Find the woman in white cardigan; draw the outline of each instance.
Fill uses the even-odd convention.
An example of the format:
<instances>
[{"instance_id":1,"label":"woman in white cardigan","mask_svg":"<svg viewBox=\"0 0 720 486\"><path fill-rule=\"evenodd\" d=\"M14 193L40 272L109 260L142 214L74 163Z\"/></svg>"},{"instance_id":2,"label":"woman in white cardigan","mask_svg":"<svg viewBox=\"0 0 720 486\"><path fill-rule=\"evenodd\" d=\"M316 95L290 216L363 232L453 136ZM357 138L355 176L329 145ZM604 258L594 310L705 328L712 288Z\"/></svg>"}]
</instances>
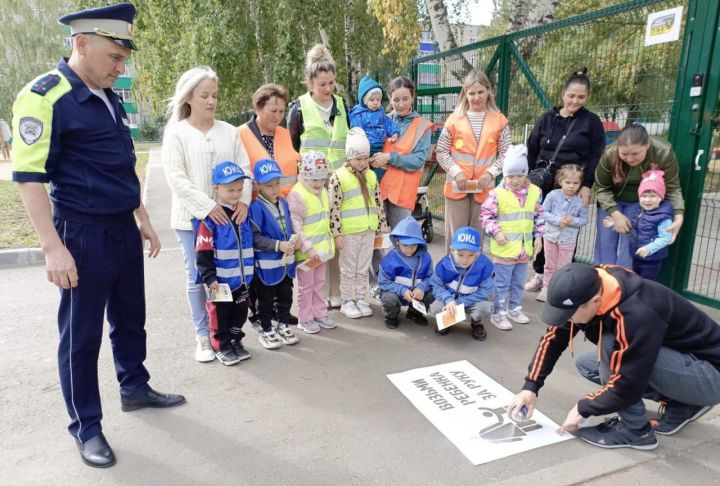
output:
<instances>
[{"instance_id":1,"label":"woman in white cardigan","mask_svg":"<svg viewBox=\"0 0 720 486\"><path fill-rule=\"evenodd\" d=\"M245 172L249 171L249 159L235 128L230 124L214 119L217 103L217 74L209 67L195 67L184 73L176 84L174 95L168 105L170 120L163 135L162 158L167 181L172 191L171 226L175 231L184 256L187 278L187 296L196 334L195 359L200 362L212 361L216 358L209 339L208 317L205 307L205 294L202 284L197 284L194 244L191 218L203 219L208 217L220 225L229 221L224 211L213 198L212 171L217 164L226 161L236 162ZM251 198L252 186L250 181L246 181L241 202L232 217L238 222L244 221Z\"/></svg>"}]
</instances>

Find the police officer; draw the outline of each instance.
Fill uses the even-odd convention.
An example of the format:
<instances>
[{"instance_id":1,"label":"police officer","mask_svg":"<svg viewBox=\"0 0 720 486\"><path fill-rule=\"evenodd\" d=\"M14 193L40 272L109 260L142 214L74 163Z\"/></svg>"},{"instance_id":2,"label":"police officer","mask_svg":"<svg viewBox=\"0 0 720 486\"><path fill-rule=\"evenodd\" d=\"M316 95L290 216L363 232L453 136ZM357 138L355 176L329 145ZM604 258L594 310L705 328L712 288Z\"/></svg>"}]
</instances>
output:
<instances>
[{"instance_id":1,"label":"police officer","mask_svg":"<svg viewBox=\"0 0 720 486\"><path fill-rule=\"evenodd\" d=\"M83 461L92 467L109 467L115 463L114 454L101 431L102 414L98 387L97 360L101 343L104 312L110 325L109 333L120 390L122 411L130 411L145 407L163 408L184 404L184 396L158 393L148 386L149 374L142 363L146 357L145 310L143 263L143 238L150 241L149 257L156 257L160 249L160 243L141 200L139 182L135 172L135 156L127 116L117 96L111 89L135 46L131 27L136 10L130 3L88 10L61 17L60 22L69 25L73 40L72 57L60 61L56 69L33 80L19 94L13 108L13 125L16 142L13 164L13 180L18 184L23 201L37 233L45 255L47 279L60 287L58 367L63 394L71 420L69 431L76 441ZM43 185L50 182L50 198Z\"/></svg>"}]
</instances>

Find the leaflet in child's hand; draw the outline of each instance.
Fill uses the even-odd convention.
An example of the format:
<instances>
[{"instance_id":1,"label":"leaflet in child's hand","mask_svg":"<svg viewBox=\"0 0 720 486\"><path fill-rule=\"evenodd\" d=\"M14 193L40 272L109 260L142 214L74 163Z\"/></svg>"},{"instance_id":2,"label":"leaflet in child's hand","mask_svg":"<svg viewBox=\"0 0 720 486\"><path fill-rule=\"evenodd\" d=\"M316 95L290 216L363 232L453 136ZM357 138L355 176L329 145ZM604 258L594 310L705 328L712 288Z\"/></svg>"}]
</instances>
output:
<instances>
[{"instance_id":1,"label":"leaflet in child's hand","mask_svg":"<svg viewBox=\"0 0 720 486\"><path fill-rule=\"evenodd\" d=\"M422 314L422 315L427 316L427 311L426 307L423 302L415 299L411 299L411 304L413 308Z\"/></svg>"},{"instance_id":2,"label":"leaflet in child's hand","mask_svg":"<svg viewBox=\"0 0 720 486\"><path fill-rule=\"evenodd\" d=\"M216 290L212 289L205 285L206 296L208 301L217 302L233 302L232 292L228 284L223 283L219 283L219 288Z\"/></svg>"},{"instance_id":3,"label":"leaflet in child's hand","mask_svg":"<svg viewBox=\"0 0 720 486\"><path fill-rule=\"evenodd\" d=\"M306 271L314 268L331 259L333 255L328 255L323 251L318 252L318 257L308 259L297 265L296 269Z\"/></svg>"},{"instance_id":4,"label":"leaflet in child's hand","mask_svg":"<svg viewBox=\"0 0 720 486\"><path fill-rule=\"evenodd\" d=\"M388 249L393 247L392 243L390 239L390 234L384 234L382 235L376 236L374 243L374 249Z\"/></svg>"},{"instance_id":5,"label":"leaflet in child's hand","mask_svg":"<svg viewBox=\"0 0 720 486\"><path fill-rule=\"evenodd\" d=\"M442 330L460 322L464 321L466 318L464 303L456 306L456 310L454 316L450 314L446 311L441 312L436 315L437 323L438 330Z\"/></svg>"},{"instance_id":6,"label":"leaflet in child's hand","mask_svg":"<svg viewBox=\"0 0 720 486\"><path fill-rule=\"evenodd\" d=\"M282 256L281 260L281 264L283 265L287 265L294 261L294 252L292 253L286 253ZM295 244L298 239L298 235L296 234L292 234L288 241L291 245L295 245Z\"/></svg>"}]
</instances>

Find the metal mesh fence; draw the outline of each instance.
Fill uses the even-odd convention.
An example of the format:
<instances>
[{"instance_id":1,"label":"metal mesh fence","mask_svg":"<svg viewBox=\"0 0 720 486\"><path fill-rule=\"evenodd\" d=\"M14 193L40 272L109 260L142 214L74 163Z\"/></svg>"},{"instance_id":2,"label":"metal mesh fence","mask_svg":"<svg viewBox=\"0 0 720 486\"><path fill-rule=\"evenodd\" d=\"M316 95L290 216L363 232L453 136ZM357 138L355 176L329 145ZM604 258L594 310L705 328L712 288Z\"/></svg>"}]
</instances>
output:
<instances>
[{"instance_id":1,"label":"metal mesh fence","mask_svg":"<svg viewBox=\"0 0 720 486\"><path fill-rule=\"evenodd\" d=\"M464 75L472 68L484 70L490 77L501 110L508 116L513 143L524 143L538 118L551 104L560 105L564 81L570 74L581 67L587 67L593 85L587 108L599 115L603 122L609 144L623 127L632 123L642 123L652 135L667 138L670 116L674 102L675 86L681 53L681 42L675 42L645 47L644 43L646 19L649 13L678 6L678 0L635 0L592 13L559 21L526 31L507 35L418 59L412 66L418 87L418 111L433 121L436 130L455 106ZM441 219L444 211L442 184L445 176L432 159L426 168L431 208L434 216ZM579 236L577 258L588 261L592 259L595 236L595 204L591 204L591 220Z\"/></svg>"},{"instance_id":2,"label":"metal mesh fence","mask_svg":"<svg viewBox=\"0 0 720 486\"><path fill-rule=\"evenodd\" d=\"M720 228L720 104L715 110L713 117L713 133L708 165L703 186L703 192L700 203L699 213L687 286L687 290L716 300L720 299L720 249L718 243L720 239L718 228Z\"/></svg>"}]
</instances>

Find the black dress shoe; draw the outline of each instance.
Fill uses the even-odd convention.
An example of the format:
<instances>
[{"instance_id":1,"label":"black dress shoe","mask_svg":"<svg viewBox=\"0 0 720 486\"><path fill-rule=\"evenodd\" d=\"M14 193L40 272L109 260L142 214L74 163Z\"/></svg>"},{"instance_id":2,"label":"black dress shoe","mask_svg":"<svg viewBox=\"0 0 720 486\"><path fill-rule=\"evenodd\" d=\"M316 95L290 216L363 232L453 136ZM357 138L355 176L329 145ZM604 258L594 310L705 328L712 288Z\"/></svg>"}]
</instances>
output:
<instances>
[{"instance_id":1,"label":"black dress shoe","mask_svg":"<svg viewBox=\"0 0 720 486\"><path fill-rule=\"evenodd\" d=\"M101 433L83 443L76 439L76 443L79 450L82 461L89 466L99 468L106 468L115 464L116 460L112 450L101 431Z\"/></svg>"},{"instance_id":2,"label":"black dress shoe","mask_svg":"<svg viewBox=\"0 0 720 486\"><path fill-rule=\"evenodd\" d=\"M177 406L186 402L185 396L173 394L164 394L156 391L150 388L145 394L137 397L121 397L121 410L127 412L137 410L143 408L167 408Z\"/></svg>"}]
</instances>

